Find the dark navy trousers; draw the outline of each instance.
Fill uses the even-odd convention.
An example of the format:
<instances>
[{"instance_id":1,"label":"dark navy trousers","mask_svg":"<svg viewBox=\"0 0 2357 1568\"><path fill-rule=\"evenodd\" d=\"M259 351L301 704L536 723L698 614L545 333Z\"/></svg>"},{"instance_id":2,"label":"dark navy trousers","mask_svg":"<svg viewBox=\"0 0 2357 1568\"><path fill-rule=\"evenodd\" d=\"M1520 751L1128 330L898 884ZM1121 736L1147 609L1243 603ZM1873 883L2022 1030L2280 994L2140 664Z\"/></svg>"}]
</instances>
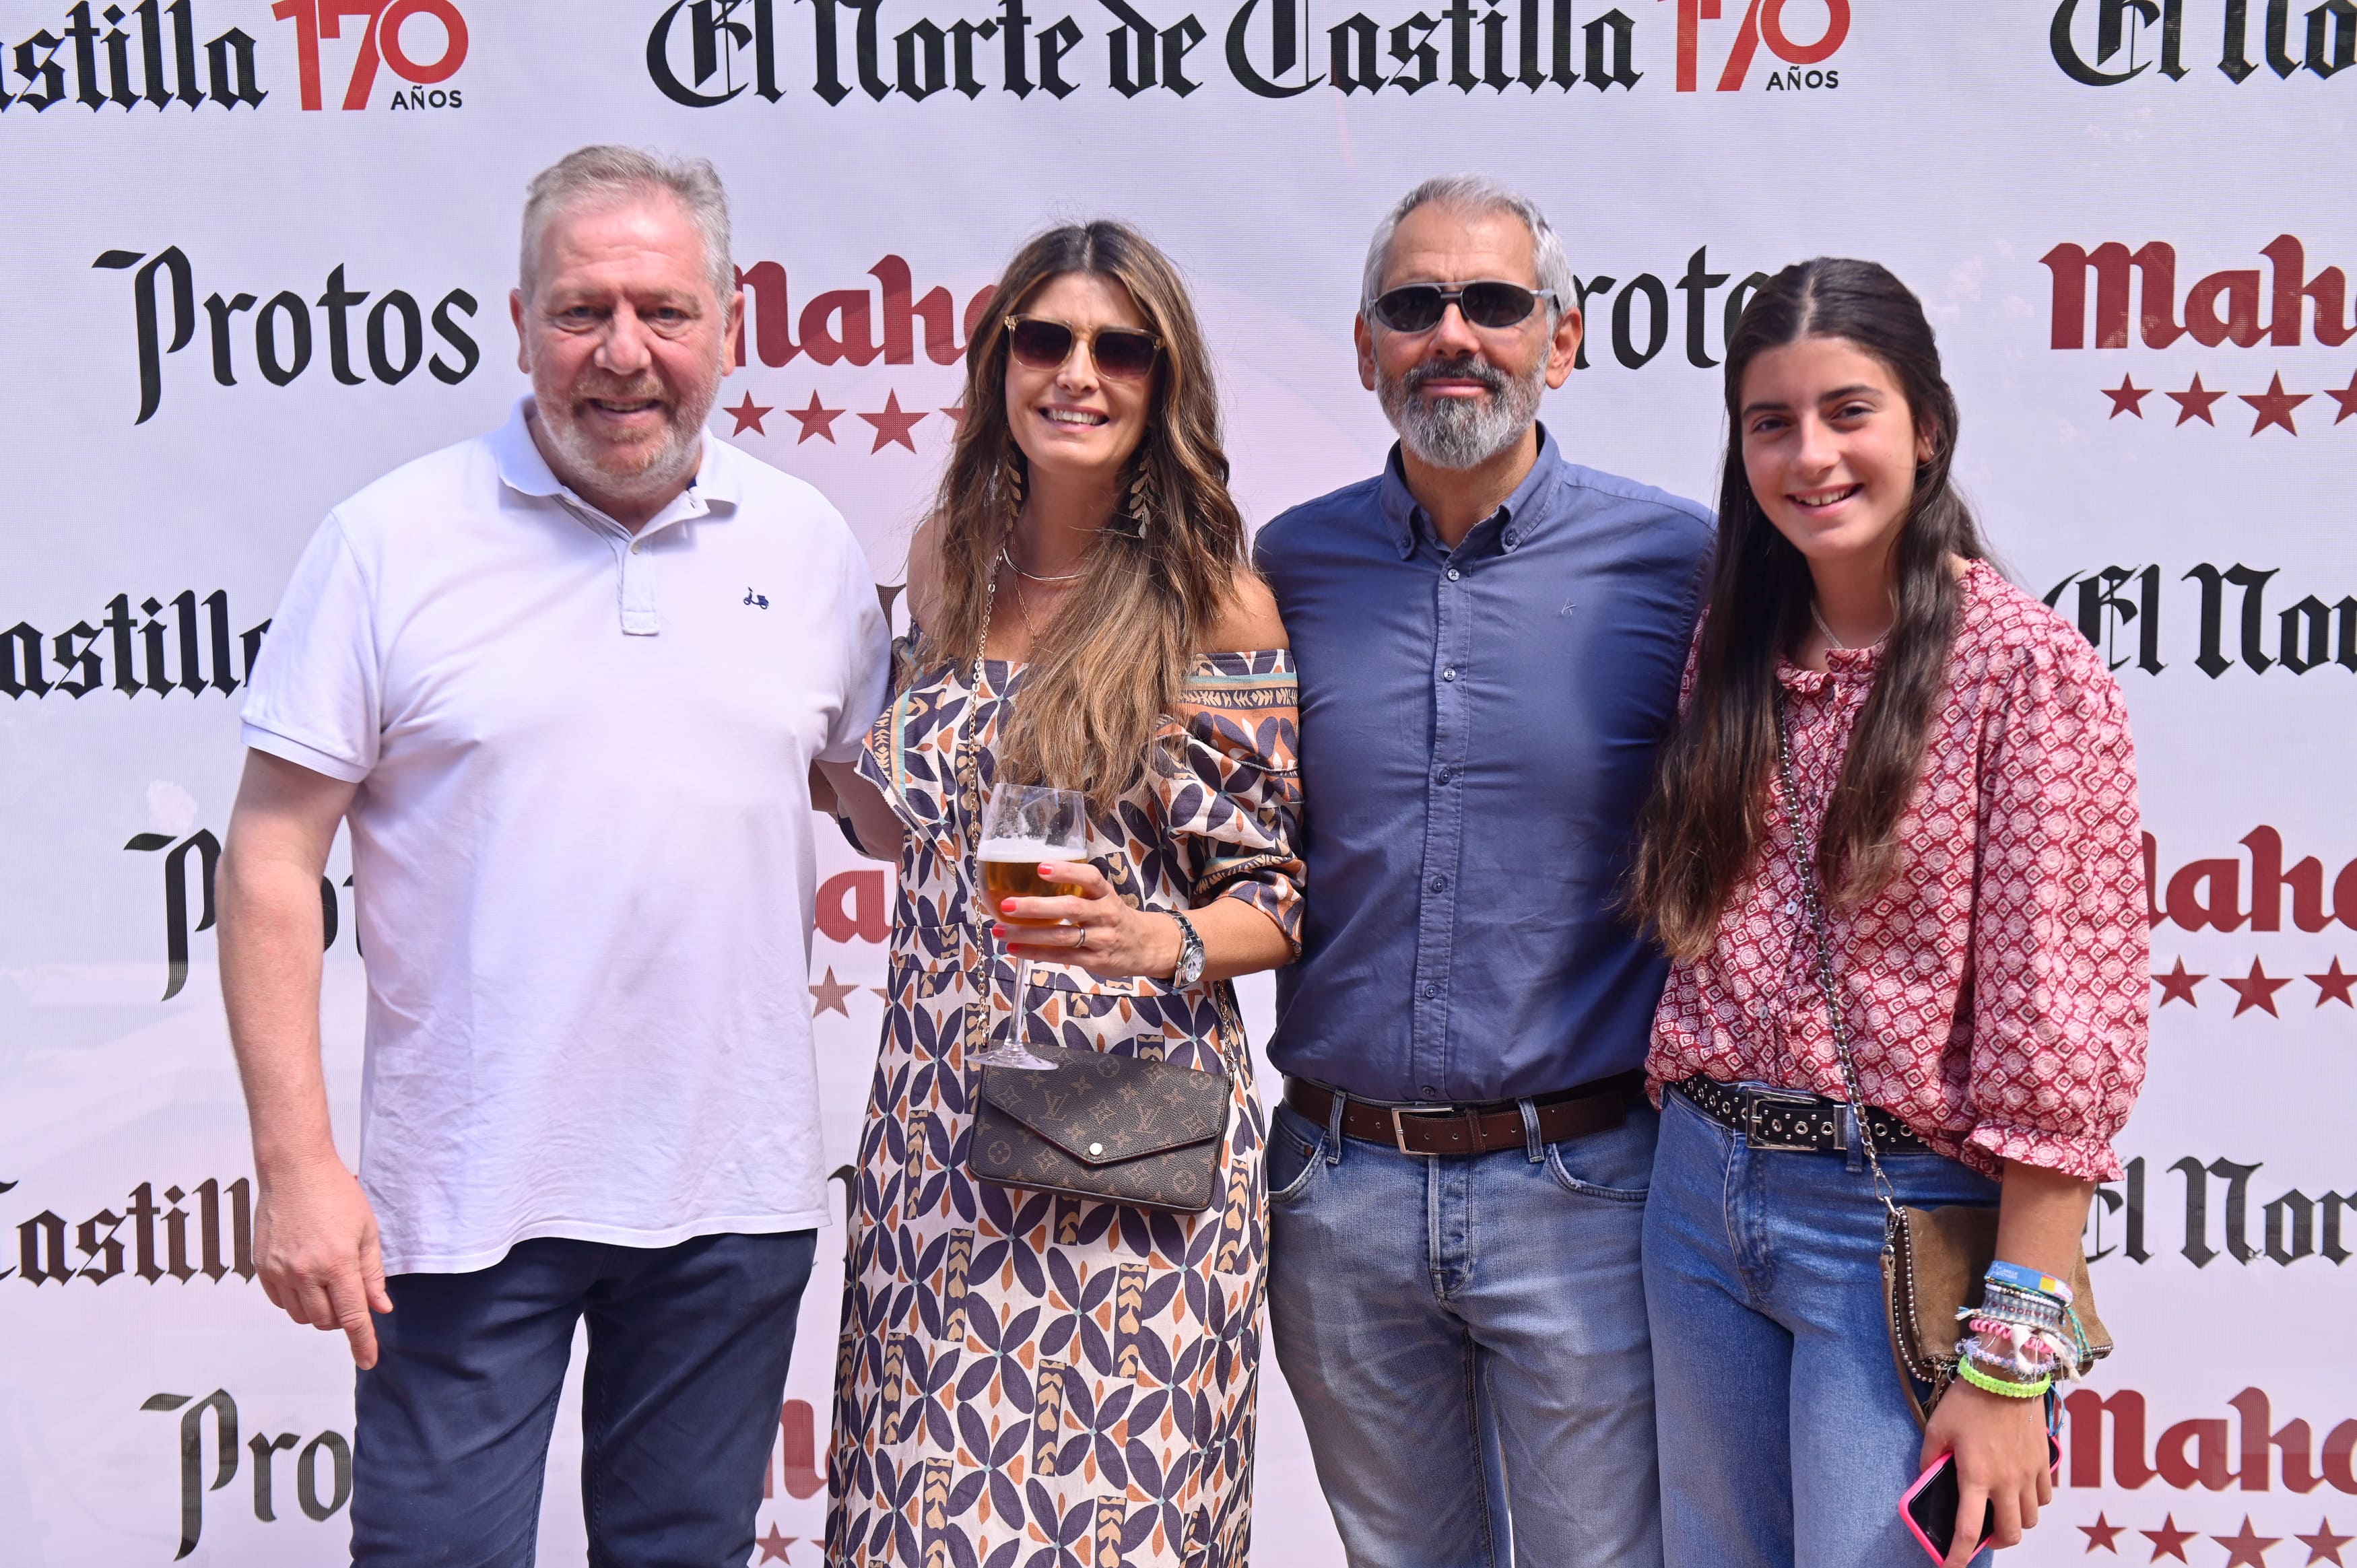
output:
<instances>
[{"instance_id":1,"label":"dark navy trousers","mask_svg":"<svg viewBox=\"0 0 2357 1568\"><path fill-rule=\"evenodd\" d=\"M491 1268L466 1273L409 1273L388 1279L393 1312L378 1319L379 1364L357 1375L352 1558L356 1568L528 1568L533 1562L548 1444L576 1324L587 1317L588 1348L583 1388L582 1493L591 1568L741 1568L752 1552L762 1482L775 1436L800 1300L813 1265L814 1231L719 1235L650 1249L560 1239L526 1240Z\"/></svg>"}]
</instances>

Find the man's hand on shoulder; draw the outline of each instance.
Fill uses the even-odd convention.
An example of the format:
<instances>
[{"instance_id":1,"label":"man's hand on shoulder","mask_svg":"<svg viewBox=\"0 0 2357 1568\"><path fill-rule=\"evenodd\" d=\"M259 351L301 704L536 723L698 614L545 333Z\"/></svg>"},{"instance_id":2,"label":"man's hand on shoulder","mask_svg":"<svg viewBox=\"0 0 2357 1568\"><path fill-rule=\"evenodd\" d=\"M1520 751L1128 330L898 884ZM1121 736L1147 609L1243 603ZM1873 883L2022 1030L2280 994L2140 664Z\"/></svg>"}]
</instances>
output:
<instances>
[{"instance_id":1,"label":"man's hand on shoulder","mask_svg":"<svg viewBox=\"0 0 2357 1568\"><path fill-rule=\"evenodd\" d=\"M356 1177L331 1155L291 1170L262 1175L255 1235L257 1271L266 1297L297 1321L325 1331L342 1330L348 1337L356 1367L371 1369L379 1358L372 1313L391 1313L377 1223Z\"/></svg>"}]
</instances>

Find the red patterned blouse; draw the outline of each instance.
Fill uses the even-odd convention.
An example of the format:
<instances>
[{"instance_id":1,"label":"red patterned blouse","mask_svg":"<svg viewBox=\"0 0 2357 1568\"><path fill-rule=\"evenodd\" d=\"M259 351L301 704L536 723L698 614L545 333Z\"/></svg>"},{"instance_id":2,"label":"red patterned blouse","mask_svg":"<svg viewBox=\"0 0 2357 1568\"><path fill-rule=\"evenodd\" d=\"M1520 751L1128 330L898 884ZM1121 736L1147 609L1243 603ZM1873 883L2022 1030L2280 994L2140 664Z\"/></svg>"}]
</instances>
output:
<instances>
[{"instance_id":1,"label":"red patterned blouse","mask_svg":"<svg viewBox=\"0 0 2357 1568\"><path fill-rule=\"evenodd\" d=\"M1912 853L1897 880L1867 903L1828 912L1835 971L1864 1096L1905 1119L1937 1151L1993 1176L2007 1159L2100 1181L2122 1175L2110 1142L2130 1112L2145 1071L2149 978L2139 818L2126 703L2094 650L2059 617L1979 562L1963 575L1964 601L1948 692L1931 735L1924 783L1900 829ZM1674 966L1655 1022L1648 1069L1654 1089L1695 1074L1846 1097L1821 996L1781 791L1771 783L1762 864L1737 893L1704 960ZM1781 665L1801 810L1813 840L1878 661L1879 650L1834 650L1826 672Z\"/></svg>"}]
</instances>

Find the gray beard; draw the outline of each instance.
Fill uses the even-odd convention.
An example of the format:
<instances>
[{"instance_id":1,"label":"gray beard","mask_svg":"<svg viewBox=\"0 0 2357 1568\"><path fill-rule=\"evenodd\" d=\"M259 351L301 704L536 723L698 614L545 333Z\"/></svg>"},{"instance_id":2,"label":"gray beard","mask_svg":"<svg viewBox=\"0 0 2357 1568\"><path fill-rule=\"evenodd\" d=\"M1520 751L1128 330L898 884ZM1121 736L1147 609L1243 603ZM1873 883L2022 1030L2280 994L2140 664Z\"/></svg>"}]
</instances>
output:
<instances>
[{"instance_id":1,"label":"gray beard","mask_svg":"<svg viewBox=\"0 0 2357 1568\"><path fill-rule=\"evenodd\" d=\"M675 407L669 429L646 462L635 469L620 472L608 466L611 455L606 446L585 435L567 412L542 399L536 403L542 426L571 473L589 481L591 487L613 500L633 501L668 492L680 485L700 464L703 426L718 395L720 378L716 372L692 409L685 401Z\"/></svg>"},{"instance_id":2,"label":"gray beard","mask_svg":"<svg viewBox=\"0 0 2357 1568\"><path fill-rule=\"evenodd\" d=\"M1484 361L1426 361L1396 380L1378 374L1378 400L1406 448L1422 462L1444 470L1473 469L1516 442L1534 421L1545 387L1544 360L1518 381ZM1445 377L1451 379L1476 379L1485 386L1488 394L1478 399L1450 398L1430 403L1415 394L1426 381Z\"/></svg>"}]
</instances>

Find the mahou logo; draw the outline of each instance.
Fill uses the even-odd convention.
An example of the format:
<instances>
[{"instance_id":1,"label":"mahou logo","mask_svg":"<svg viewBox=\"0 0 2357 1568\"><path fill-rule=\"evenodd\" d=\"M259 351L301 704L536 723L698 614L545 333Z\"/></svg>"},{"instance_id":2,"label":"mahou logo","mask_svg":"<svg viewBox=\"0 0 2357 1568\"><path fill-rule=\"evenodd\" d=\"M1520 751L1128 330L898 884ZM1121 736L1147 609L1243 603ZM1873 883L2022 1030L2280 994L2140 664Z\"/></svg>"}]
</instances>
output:
<instances>
[{"instance_id":1,"label":"mahou logo","mask_svg":"<svg viewBox=\"0 0 2357 1568\"><path fill-rule=\"evenodd\" d=\"M326 81L322 44L345 39L345 22L357 22L358 41L346 76L339 107L348 112L370 107L381 64L400 81L384 102L389 111L462 107L460 89L445 86L466 62L469 36L463 15L452 0L275 0L272 16L296 27L301 106L306 111L323 110ZM404 25L422 20L426 25L404 28Z\"/></svg>"},{"instance_id":2,"label":"mahou logo","mask_svg":"<svg viewBox=\"0 0 2357 1568\"><path fill-rule=\"evenodd\" d=\"M1838 71L1829 65L1847 38L1851 24L1850 0L1815 0L1812 5L1795 5L1789 0L1741 0L1745 6L1719 72L1715 90L1723 92L1741 91L1748 86L1763 44L1770 55L1760 91L1825 90L1839 88ZM1682 92L1698 91L1706 43L1702 23L1726 20L1723 0L1677 0L1676 89ZM1810 13L1822 13L1822 30L1810 37L1807 29L1815 23L1801 19ZM1788 10L1802 13L1787 22Z\"/></svg>"},{"instance_id":3,"label":"mahou logo","mask_svg":"<svg viewBox=\"0 0 2357 1568\"><path fill-rule=\"evenodd\" d=\"M2218 70L2239 87L2260 73L2262 62L2274 80L2287 80L2301 72L2330 80L2357 64L2357 6L2345 0L2321 0L2295 13L2293 0L2195 0L2190 8L2187 0L2060 0L2050 27L2050 50L2058 68L2073 81L2094 87L2115 87L2152 73L2175 83L2190 74L2185 59L2189 7L2197 30L2219 38L2215 61Z\"/></svg>"},{"instance_id":4,"label":"mahou logo","mask_svg":"<svg viewBox=\"0 0 2357 1568\"><path fill-rule=\"evenodd\" d=\"M254 38L234 27L199 43L195 0L142 0L134 5L106 5L94 15L92 0L80 0L66 9L61 28L42 27L17 41L0 64L0 113L14 107L39 113L70 101L96 113L113 106L129 113L145 104L163 113L177 103L197 112L210 104L232 111L241 104L258 108L267 95L257 82Z\"/></svg>"}]
</instances>

